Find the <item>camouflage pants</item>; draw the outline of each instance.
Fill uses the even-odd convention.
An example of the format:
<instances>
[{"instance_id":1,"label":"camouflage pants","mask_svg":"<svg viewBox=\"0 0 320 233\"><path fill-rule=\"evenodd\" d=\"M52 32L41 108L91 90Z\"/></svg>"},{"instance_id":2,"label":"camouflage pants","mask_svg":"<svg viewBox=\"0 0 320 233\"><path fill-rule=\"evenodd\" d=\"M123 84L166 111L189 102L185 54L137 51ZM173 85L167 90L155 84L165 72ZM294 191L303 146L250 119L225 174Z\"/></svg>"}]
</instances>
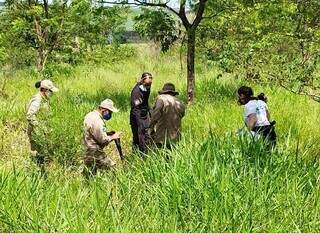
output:
<instances>
[{"instance_id":1,"label":"camouflage pants","mask_svg":"<svg viewBox=\"0 0 320 233\"><path fill-rule=\"evenodd\" d=\"M37 143L35 133L35 126L29 124L27 129L27 133L29 140L31 153L31 157L37 165L41 166L48 162L48 161L42 153L42 147L40 143Z\"/></svg>"},{"instance_id":2,"label":"camouflage pants","mask_svg":"<svg viewBox=\"0 0 320 233\"><path fill-rule=\"evenodd\" d=\"M98 169L106 169L114 167L116 164L112 159L107 156L105 152L101 149L87 149L84 159L84 163L88 169L90 173L94 175L96 174Z\"/></svg>"},{"instance_id":3,"label":"camouflage pants","mask_svg":"<svg viewBox=\"0 0 320 233\"><path fill-rule=\"evenodd\" d=\"M27 134L29 139L30 145L31 152L32 151L37 151L41 148L38 148L41 146L37 145L37 144L34 138L34 126L30 124L29 123L27 130Z\"/></svg>"}]
</instances>

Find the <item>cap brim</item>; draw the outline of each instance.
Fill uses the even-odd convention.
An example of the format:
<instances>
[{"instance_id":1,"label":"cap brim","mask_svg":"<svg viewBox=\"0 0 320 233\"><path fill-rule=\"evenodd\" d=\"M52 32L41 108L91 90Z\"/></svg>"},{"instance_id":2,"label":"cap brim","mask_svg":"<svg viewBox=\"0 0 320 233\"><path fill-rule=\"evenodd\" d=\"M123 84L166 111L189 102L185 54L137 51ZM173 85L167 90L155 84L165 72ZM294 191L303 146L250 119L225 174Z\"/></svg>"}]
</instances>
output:
<instances>
[{"instance_id":1,"label":"cap brim","mask_svg":"<svg viewBox=\"0 0 320 233\"><path fill-rule=\"evenodd\" d=\"M116 108L105 108L109 110L111 110L109 111L116 113L120 111ZM101 107L102 107L102 106L101 105ZM103 108L104 108L104 107L103 106Z\"/></svg>"},{"instance_id":2,"label":"cap brim","mask_svg":"<svg viewBox=\"0 0 320 233\"><path fill-rule=\"evenodd\" d=\"M60 90L58 88L54 87L50 89L52 92L58 92Z\"/></svg>"},{"instance_id":3,"label":"cap brim","mask_svg":"<svg viewBox=\"0 0 320 233\"><path fill-rule=\"evenodd\" d=\"M111 109L109 110L116 113L119 112L119 109L113 108L114 109Z\"/></svg>"}]
</instances>

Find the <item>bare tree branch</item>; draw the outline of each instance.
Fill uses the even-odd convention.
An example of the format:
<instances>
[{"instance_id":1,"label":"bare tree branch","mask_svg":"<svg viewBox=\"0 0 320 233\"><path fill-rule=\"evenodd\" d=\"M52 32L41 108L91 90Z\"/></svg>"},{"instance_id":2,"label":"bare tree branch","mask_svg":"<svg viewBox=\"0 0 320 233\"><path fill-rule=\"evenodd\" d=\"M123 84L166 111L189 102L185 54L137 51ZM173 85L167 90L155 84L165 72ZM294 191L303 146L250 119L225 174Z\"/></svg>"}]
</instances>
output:
<instances>
[{"instance_id":1,"label":"bare tree branch","mask_svg":"<svg viewBox=\"0 0 320 233\"><path fill-rule=\"evenodd\" d=\"M200 0L199 3L199 7L197 12L196 17L193 23L192 22L192 27L197 27L201 21L202 20L205 8L205 7L207 0Z\"/></svg>"},{"instance_id":2,"label":"bare tree branch","mask_svg":"<svg viewBox=\"0 0 320 233\"><path fill-rule=\"evenodd\" d=\"M191 27L191 25L186 15L185 9L186 1L187 0L181 0L179 12L179 17L181 20L183 24L186 29Z\"/></svg>"},{"instance_id":3,"label":"bare tree branch","mask_svg":"<svg viewBox=\"0 0 320 233\"><path fill-rule=\"evenodd\" d=\"M290 88L288 84L286 86L285 82L286 82L284 79L277 76L273 74L269 73L266 74L271 77L273 78L271 80L275 81L274 80L278 81L279 85L286 90L294 94L300 95L302 96L306 96L317 102L320 102L320 95L316 94L309 93L305 91L300 88L299 89L298 91L291 88Z\"/></svg>"},{"instance_id":4,"label":"bare tree branch","mask_svg":"<svg viewBox=\"0 0 320 233\"><path fill-rule=\"evenodd\" d=\"M140 6L144 6L149 7L147 6L154 7L159 7L168 9L170 11L176 15L180 18L180 16L178 12L167 4L171 1L169 0L164 3L151 3L138 0L134 0L134 2L129 2L125 1L119 2L114 2L102 0L97 1L100 3L106 4L117 5L127 5Z\"/></svg>"},{"instance_id":5,"label":"bare tree branch","mask_svg":"<svg viewBox=\"0 0 320 233\"><path fill-rule=\"evenodd\" d=\"M292 89L280 82L280 86L288 91L290 91L292 93L304 96L306 96L317 102L320 102L320 95L313 94L306 92L302 90L296 91Z\"/></svg>"}]
</instances>

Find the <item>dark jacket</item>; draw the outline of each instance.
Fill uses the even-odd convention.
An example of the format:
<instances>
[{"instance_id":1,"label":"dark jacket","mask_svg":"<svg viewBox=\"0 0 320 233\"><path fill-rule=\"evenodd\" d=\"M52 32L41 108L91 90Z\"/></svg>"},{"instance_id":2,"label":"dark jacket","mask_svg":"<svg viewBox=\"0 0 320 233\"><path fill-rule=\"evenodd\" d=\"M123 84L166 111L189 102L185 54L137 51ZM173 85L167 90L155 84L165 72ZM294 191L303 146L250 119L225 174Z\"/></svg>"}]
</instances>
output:
<instances>
[{"instance_id":1,"label":"dark jacket","mask_svg":"<svg viewBox=\"0 0 320 233\"><path fill-rule=\"evenodd\" d=\"M150 89L143 90L140 86L142 84L138 83L137 83L135 87L133 89L131 93L131 103L130 120L130 124L132 125L136 125L139 127L147 128L149 125L148 120L149 106L148 102L150 94Z\"/></svg>"}]
</instances>

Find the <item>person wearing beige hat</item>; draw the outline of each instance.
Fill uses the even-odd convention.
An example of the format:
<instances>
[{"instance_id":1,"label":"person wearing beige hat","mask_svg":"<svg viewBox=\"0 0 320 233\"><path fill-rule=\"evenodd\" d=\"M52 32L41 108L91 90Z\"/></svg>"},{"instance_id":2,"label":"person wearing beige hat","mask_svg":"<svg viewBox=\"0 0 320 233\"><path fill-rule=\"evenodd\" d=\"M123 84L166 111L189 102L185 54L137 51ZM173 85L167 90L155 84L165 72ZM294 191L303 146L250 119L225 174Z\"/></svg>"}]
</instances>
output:
<instances>
[{"instance_id":1,"label":"person wearing beige hat","mask_svg":"<svg viewBox=\"0 0 320 233\"><path fill-rule=\"evenodd\" d=\"M89 172L93 175L97 174L97 169L105 169L110 168L115 166L116 164L112 159L107 156L103 149L107 145L112 141L116 140L120 138L120 133L115 133L109 136L107 132L106 126L104 120L109 121L111 118L113 113L120 112L114 105L113 101L109 99L106 99L99 105L97 109L89 113L85 116L84 123L84 139L85 153L84 162Z\"/></svg>"},{"instance_id":2,"label":"person wearing beige hat","mask_svg":"<svg viewBox=\"0 0 320 233\"><path fill-rule=\"evenodd\" d=\"M44 80L36 82L35 87L39 89L39 92L33 96L28 105L27 110L26 117L28 121L28 127L27 132L29 139L31 150L31 154L33 159L40 165L44 163L45 159L41 154L43 142L38 142L38 138L44 138L40 134L45 133L46 129L46 120L50 114L47 114L50 112L49 101L50 97L59 90L53 83L52 81L48 80Z\"/></svg>"}]
</instances>

